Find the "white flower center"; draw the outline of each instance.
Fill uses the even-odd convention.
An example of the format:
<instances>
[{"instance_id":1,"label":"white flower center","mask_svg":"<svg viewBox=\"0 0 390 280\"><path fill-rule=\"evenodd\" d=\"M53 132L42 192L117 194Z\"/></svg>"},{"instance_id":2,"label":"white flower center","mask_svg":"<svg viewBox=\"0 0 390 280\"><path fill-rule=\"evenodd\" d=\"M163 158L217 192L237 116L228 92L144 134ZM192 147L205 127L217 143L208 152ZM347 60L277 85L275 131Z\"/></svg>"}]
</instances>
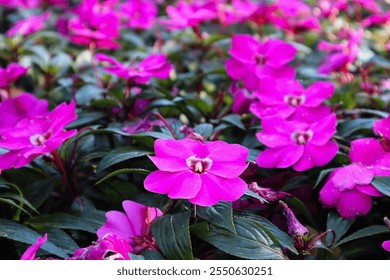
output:
<instances>
[{"instance_id":1,"label":"white flower center","mask_svg":"<svg viewBox=\"0 0 390 280\"><path fill-rule=\"evenodd\" d=\"M204 158L198 158L193 155L186 159L186 163L188 167L192 170L197 173L203 173L209 170L212 165L212 160L209 158L208 157Z\"/></svg>"},{"instance_id":2,"label":"white flower center","mask_svg":"<svg viewBox=\"0 0 390 280\"><path fill-rule=\"evenodd\" d=\"M306 144L309 140L311 140L313 136L313 132L310 130L306 131L295 131L291 136L292 139L298 144L302 145Z\"/></svg>"}]
</instances>

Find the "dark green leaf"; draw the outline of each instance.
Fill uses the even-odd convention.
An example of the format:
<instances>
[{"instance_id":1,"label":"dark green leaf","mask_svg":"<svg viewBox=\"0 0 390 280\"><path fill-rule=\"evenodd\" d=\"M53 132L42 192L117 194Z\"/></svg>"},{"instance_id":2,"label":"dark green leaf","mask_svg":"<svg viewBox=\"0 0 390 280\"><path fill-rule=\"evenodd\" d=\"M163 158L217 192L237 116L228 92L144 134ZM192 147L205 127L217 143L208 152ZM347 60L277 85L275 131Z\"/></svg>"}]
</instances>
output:
<instances>
[{"instance_id":1,"label":"dark green leaf","mask_svg":"<svg viewBox=\"0 0 390 280\"><path fill-rule=\"evenodd\" d=\"M66 128L69 129L71 129L87 125L95 122L105 117L107 115L101 112L87 112L85 113L78 114L78 118L67 126Z\"/></svg>"},{"instance_id":2,"label":"dark green leaf","mask_svg":"<svg viewBox=\"0 0 390 280\"><path fill-rule=\"evenodd\" d=\"M385 177L377 176L379 177L375 177L374 179L371 183L374 187L382 193L388 196L390 196L390 177Z\"/></svg>"},{"instance_id":3,"label":"dark green leaf","mask_svg":"<svg viewBox=\"0 0 390 280\"><path fill-rule=\"evenodd\" d=\"M261 224L255 220L241 217L234 217L234 222L236 229L236 234L221 227L211 225L210 228L207 223L199 223L191 226L191 232L199 238L211 244L221 250L227 253L241 258L250 259L283 259L285 258L278 243L274 242L274 235L272 239L268 232L262 228Z\"/></svg>"},{"instance_id":4,"label":"dark green leaf","mask_svg":"<svg viewBox=\"0 0 390 280\"><path fill-rule=\"evenodd\" d=\"M295 209L296 210L310 222L316 228L318 228L316 221L311 213L311 212L307 207L302 201L295 197L287 200L286 201L286 202L290 207Z\"/></svg>"},{"instance_id":5,"label":"dark green leaf","mask_svg":"<svg viewBox=\"0 0 390 280\"><path fill-rule=\"evenodd\" d=\"M29 228L25 226L15 222L8 220L4 219L0 219L0 237L2 237L24 243L29 244L34 244L37 240L37 238L41 235ZM49 253L57 256L63 258L67 258L68 256L64 251L55 245L50 241L50 235L49 239L41 248Z\"/></svg>"},{"instance_id":6,"label":"dark green leaf","mask_svg":"<svg viewBox=\"0 0 390 280\"><path fill-rule=\"evenodd\" d=\"M96 172L99 173L106 169L107 168L113 165L133 158L141 157L147 155L151 153L150 151L144 150L136 149L132 147L122 147L112 151L109 153L101 160L96 169Z\"/></svg>"},{"instance_id":7,"label":"dark green leaf","mask_svg":"<svg viewBox=\"0 0 390 280\"><path fill-rule=\"evenodd\" d=\"M328 214L327 223L327 229L332 230L335 232L335 239L333 244L332 247L336 246L335 245L343 236L349 229L351 227L355 220L353 219L346 219L341 217L334 211L333 211ZM332 235L333 234L329 233L326 238L326 244L330 244L332 236Z\"/></svg>"},{"instance_id":8,"label":"dark green leaf","mask_svg":"<svg viewBox=\"0 0 390 280\"><path fill-rule=\"evenodd\" d=\"M135 173L147 175L151 173L151 171L143 169L137 168L125 168L123 169L119 169L111 173L98 181L98 182L94 184L97 185L105 181L110 178L120 174L129 173Z\"/></svg>"},{"instance_id":9,"label":"dark green leaf","mask_svg":"<svg viewBox=\"0 0 390 280\"><path fill-rule=\"evenodd\" d=\"M222 118L222 121L226 122L235 126L243 130L245 130L245 127L241 120L241 119L240 115L235 114L231 114Z\"/></svg>"},{"instance_id":10,"label":"dark green leaf","mask_svg":"<svg viewBox=\"0 0 390 280\"><path fill-rule=\"evenodd\" d=\"M314 188L318 187L318 186L324 179L326 177L336 168L329 168L331 169L326 169L321 171L318 177L314 186Z\"/></svg>"},{"instance_id":11,"label":"dark green leaf","mask_svg":"<svg viewBox=\"0 0 390 280\"><path fill-rule=\"evenodd\" d=\"M349 237L344 238L337 243L337 246L339 246L343 244L351 241L354 240L370 236L383 233L387 233L388 232L388 228L386 226L378 225L373 225L359 230L348 236Z\"/></svg>"},{"instance_id":12,"label":"dark green leaf","mask_svg":"<svg viewBox=\"0 0 390 280\"><path fill-rule=\"evenodd\" d=\"M78 249L79 247L71 237L66 233L62 230L57 228L45 228L43 231L48 234L50 241L65 252L71 255L75 252L74 251Z\"/></svg>"},{"instance_id":13,"label":"dark green leaf","mask_svg":"<svg viewBox=\"0 0 390 280\"><path fill-rule=\"evenodd\" d=\"M130 256L131 260L145 260L145 259L142 255L138 255L131 253L129 253L129 258Z\"/></svg>"},{"instance_id":14,"label":"dark green leaf","mask_svg":"<svg viewBox=\"0 0 390 280\"><path fill-rule=\"evenodd\" d=\"M77 104L83 105L87 105L93 100L100 99L102 98L102 94L104 91L104 89L100 88L97 86L90 84L88 84L82 87L76 92L75 97Z\"/></svg>"},{"instance_id":15,"label":"dark green leaf","mask_svg":"<svg viewBox=\"0 0 390 280\"><path fill-rule=\"evenodd\" d=\"M140 253L140 255L142 255L145 259L146 260L164 260L164 258L158 251L150 250L145 250Z\"/></svg>"},{"instance_id":16,"label":"dark green leaf","mask_svg":"<svg viewBox=\"0 0 390 280\"><path fill-rule=\"evenodd\" d=\"M170 215L165 215L154 220L151 228L153 235L159 247L162 252L168 259L179 260L193 259L191 242L189 232L189 222L190 212L183 212Z\"/></svg>"},{"instance_id":17,"label":"dark green leaf","mask_svg":"<svg viewBox=\"0 0 390 280\"><path fill-rule=\"evenodd\" d=\"M344 122L339 125L337 129L338 133L336 133L342 137L348 137L360 130L365 129L371 130L373 126L373 122L378 120L375 118L368 118L364 119L360 118L361 119L355 119L347 121Z\"/></svg>"},{"instance_id":18,"label":"dark green leaf","mask_svg":"<svg viewBox=\"0 0 390 280\"><path fill-rule=\"evenodd\" d=\"M196 213L202 218L213 224L224 228L230 231L235 232L235 226L234 228L233 218L232 203L228 202L221 202L213 206L207 207L196 206Z\"/></svg>"},{"instance_id":19,"label":"dark green leaf","mask_svg":"<svg viewBox=\"0 0 390 280\"><path fill-rule=\"evenodd\" d=\"M245 194L246 195L253 198L257 199L261 202L264 203L268 203L268 201L262 197L260 196L256 193L249 189L248 189Z\"/></svg>"},{"instance_id":20,"label":"dark green leaf","mask_svg":"<svg viewBox=\"0 0 390 280\"><path fill-rule=\"evenodd\" d=\"M211 136L213 132L213 128L214 129L212 125L208 123L202 123L204 124L200 124L194 127L195 132L201 135L206 138Z\"/></svg>"}]
</instances>

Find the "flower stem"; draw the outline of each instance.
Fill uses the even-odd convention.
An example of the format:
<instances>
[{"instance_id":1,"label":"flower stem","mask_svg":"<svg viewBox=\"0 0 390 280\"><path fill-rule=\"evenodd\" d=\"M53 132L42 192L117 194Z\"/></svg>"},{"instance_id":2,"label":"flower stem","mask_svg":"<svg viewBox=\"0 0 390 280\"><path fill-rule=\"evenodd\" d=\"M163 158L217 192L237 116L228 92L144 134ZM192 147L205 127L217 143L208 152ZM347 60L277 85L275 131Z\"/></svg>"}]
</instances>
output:
<instances>
[{"instance_id":1,"label":"flower stem","mask_svg":"<svg viewBox=\"0 0 390 280\"><path fill-rule=\"evenodd\" d=\"M177 140L178 138L172 127L164 117L158 112L156 112L155 115L162 121L173 137L173 138Z\"/></svg>"}]
</instances>

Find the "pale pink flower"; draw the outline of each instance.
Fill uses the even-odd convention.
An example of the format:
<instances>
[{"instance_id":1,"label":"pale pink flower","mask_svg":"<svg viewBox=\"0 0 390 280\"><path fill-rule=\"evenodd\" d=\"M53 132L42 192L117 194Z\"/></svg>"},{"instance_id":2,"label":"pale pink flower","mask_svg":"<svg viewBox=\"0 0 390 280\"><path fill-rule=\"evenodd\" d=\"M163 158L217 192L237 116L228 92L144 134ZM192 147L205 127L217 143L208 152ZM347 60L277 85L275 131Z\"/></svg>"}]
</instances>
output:
<instances>
[{"instance_id":1,"label":"pale pink flower","mask_svg":"<svg viewBox=\"0 0 390 280\"><path fill-rule=\"evenodd\" d=\"M124 20L124 25L131 28L142 29L148 29L153 26L158 13L158 9L155 3L145 0L131 0L126 2L122 5L120 9L121 15Z\"/></svg>"},{"instance_id":2,"label":"pale pink flower","mask_svg":"<svg viewBox=\"0 0 390 280\"><path fill-rule=\"evenodd\" d=\"M108 233L97 240L94 244L89 246L85 248L80 248L76 250L70 260L129 260L131 259L129 255L133 250L133 249L127 241L122 239L118 236L112 233Z\"/></svg>"},{"instance_id":3,"label":"pale pink flower","mask_svg":"<svg viewBox=\"0 0 390 280\"><path fill-rule=\"evenodd\" d=\"M9 150L7 153L0 155L0 170L15 168L19 168L28 164L38 156L51 152L58 148L61 144L76 133L76 130L65 131L65 126L77 118L75 111L75 103L72 101L68 106L64 102L58 106L52 111L44 115L34 116L30 118L25 118L17 123L14 128L3 131L0 138L0 147Z\"/></svg>"},{"instance_id":4,"label":"pale pink flower","mask_svg":"<svg viewBox=\"0 0 390 280\"><path fill-rule=\"evenodd\" d=\"M242 80L244 85L248 89L256 89L259 87L261 78L269 77L276 78L293 78L295 75L295 69L287 65L287 64L293 60L297 51L292 45L281 40L277 39L269 39L263 42L259 41L250 35L244 35L235 35L232 39L232 47L229 51L229 54L233 57L226 61L226 71L230 77L236 80Z\"/></svg>"},{"instance_id":5,"label":"pale pink flower","mask_svg":"<svg viewBox=\"0 0 390 280\"><path fill-rule=\"evenodd\" d=\"M21 257L21 260L35 260L40 258L35 258L36 253L47 240L47 234L46 234L42 237L38 237L37 241L33 244L25 251Z\"/></svg>"},{"instance_id":6,"label":"pale pink flower","mask_svg":"<svg viewBox=\"0 0 390 280\"><path fill-rule=\"evenodd\" d=\"M166 25L168 30L183 29L189 27L197 27L203 22L208 20L215 19L217 16L216 12L206 7L201 7L204 5L198 5L195 3L189 3L185 1L181 0L176 3L176 6L171 5L167 6L166 11L169 18L167 19L160 19L159 21L162 25Z\"/></svg>"},{"instance_id":7,"label":"pale pink flower","mask_svg":"<svg viewBox=\"0 0 390 280\"><path fill-rule=\"evenodd\" d=\"M270 79L263 83L261 89L253 92L253 95L258 98L259 102L253 102L250 107L250 111L258 117L260 118L278 116L289 120L300 121L305 121L309 123L315 122L327 116L331 113L331 109L327 106L323 105L323 101L331 97L334 91L334 85L330 82L315 82L306 89L296 80L282 79Z\"/></svg>"},{"instance_id":8,"label":"pale pink flower","mask_svg":"<svg viewBox=\"0 0 390 280\"><path fill-rule=\"evenodd\" d=\"M147 57L143 60L136 64L129 65L125 65L115 60L115 59L104 54L98 54L94 57L99 61L107 64L110 66L103 67L103 70L117 76L128 80L131 79L137 84L147 84L153 76L160 79L165 79L169 78L169 74L173 67L171 63L167 61L167 56L164 54L153 54Z\"/></svg>"},{"instance_id":9,"label":"pale pink flower","mask_svg":"<svg viewBox=\"0 0 390 280\"><path fill-rule=\"evenodd\" d=\"M201 141L189 139L176 140L168 139L159 139L155 141L155 150L156 156L150 158L159 170L153 172L146 178L144 183L145 189L155 193L166 194L171 198L176 199L188 199L191 203L202 206L210 206L215 204L219 201L233 201L238 199L247 191L247 184L239 177L249 165L246 162L248 155L248 149L242 146L235 144L228 144L221 141L217 141L204 143Z\"/></svg>"},{"instance_id":10,"label":"pale pink flower","mask_svg":"<svg viewBox=\"0 0 390 280\"><path fill-rule=\"evenodd\" d=\"M327 117L317 122L310 124L304 122L288 121L280 117L266 118L262 119L262 132L257 133L258 140L269 148L259 154L257 162L260 167L267 168L286 168L292 166L295 171L304 171L316 166L323 166L331 161L338 151L338 145L330 140L336 132L336 115L332 114Z\"/></svg>"},{"instance_id":11,"label":"pale pink flower","mask_svg":"<svg viewBox=\"0 0 390 280\"><path fill-rule=\"evenodd\" d=\"M151 224L153 220L163 215L163 214L158 208L150 207L128 200L123 202L122 205L125 213L117 211L110 211L106 213L107 221L105 225L98 229L97 234L99 239L108 234L114 234L129 243L136 253L140 252L145 249L156 249L157 246L151 232Z\"/></svg>"},{"instance_id":12,"label":"pale pink flower","mask_svg":"<svg viewBox=\"0 0 390 280\"><path fill-rule=\"evenodd\" d=\"M9 87L13 83L20 77L26 74L28 70L28 69L16 63L11 63L5 68L1 68L0 66L0 88L5 88Z\"/></svg>"},{"instance_id":13,"label":"pale pink flower","mask_svg":"<svg viewBox=\"0 0 390 280\"><path fill-rule=\"evenodd\" d=\"M6 35L10 37L13 36L19 35L24 36L26 36L44 29L47 21L50 16L50 12L47 12L41 15L32 16L25 19L20 20L13 25L6 33Z\"/></svg>"}]
</instances>

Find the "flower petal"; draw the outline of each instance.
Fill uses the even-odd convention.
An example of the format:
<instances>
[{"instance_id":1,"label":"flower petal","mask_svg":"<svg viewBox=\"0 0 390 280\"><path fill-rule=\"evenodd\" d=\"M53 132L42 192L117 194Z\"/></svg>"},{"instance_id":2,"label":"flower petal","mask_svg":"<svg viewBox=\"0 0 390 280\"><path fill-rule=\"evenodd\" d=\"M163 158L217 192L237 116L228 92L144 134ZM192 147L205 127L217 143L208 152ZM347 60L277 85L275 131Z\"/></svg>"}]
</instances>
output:
<instances>
[{"instance_id":1,"label":"flower petal","mask_svg":"<svg viewBox=\"0 0 390 280\"><path fill-rule=\"evenodd\" d=\"M267 168L286 168L296 163L302 156L304 152L304 145L292 145L279 148L274 148L268 149L260 153L257 159L257 163L260 167Z\"/></svg>"},{"instance_id":2,"label":"flower petal","mask_svg":"<svg viewBox=\"0 0 390 280\"><path fill-rule=\"evenodd\" d=\"M357 217L367 215L370 210L372 206L372 198L368 195L364 194L357 190L353 190L351 191L343 192L340 197L337 203L336 207L338 210L340 215L345 218L349 219L353 219Z\"/></svg>"}]
</instances>

